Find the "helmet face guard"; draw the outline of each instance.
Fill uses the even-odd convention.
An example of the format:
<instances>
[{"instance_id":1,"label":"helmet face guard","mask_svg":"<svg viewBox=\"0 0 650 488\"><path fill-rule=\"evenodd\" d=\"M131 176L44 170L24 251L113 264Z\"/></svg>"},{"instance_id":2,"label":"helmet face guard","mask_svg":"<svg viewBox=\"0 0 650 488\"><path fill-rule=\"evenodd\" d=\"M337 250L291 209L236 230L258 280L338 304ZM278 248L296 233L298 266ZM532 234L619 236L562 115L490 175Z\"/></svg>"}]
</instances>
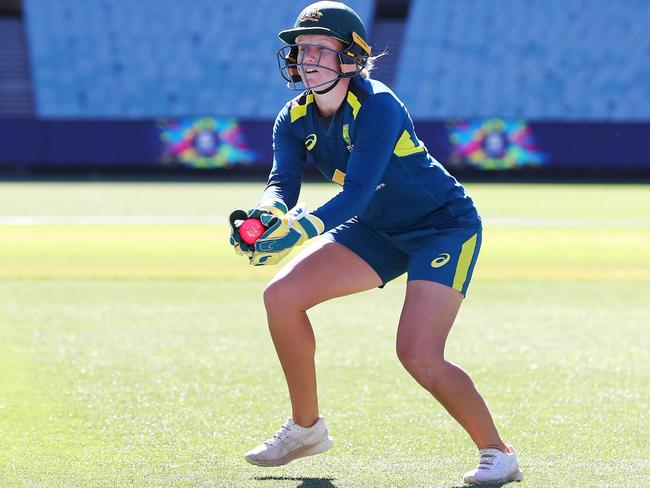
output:
<instances>
[{"instance_id":1,"label":"helmet face guard","mask_svg":"<svg viewBox=\"0 0 650 488\"><path fill-rule=\"evenodd\" d=\"M357 77L367 65L371 50L363 22L356 12L346 5L335 1L319 1L304 8L296 20L292 28L281 31L278 36L286 45L277 52L279 69L289 88L295 90L311 89L330 85L322 91L314 91L318 94L326 93L335 87L340 79ZM299 43L297 39L304 35L323 35L342 42L343 49L335 50L326 46ZM333 78L314 86L310 86L304 73L309 67L333 73ZM314 46L321 50L309 58L310 64L304 63L300 48L304 47L314 51ZM333 70L330 58L333 53L338 59L337 68ZM321 64L324 54L330 67L326 67Z\"/></svg>"},{"instance_id":2,"label":"helmet face guard","mask_svg":"<svg viewBox=\"0 0 650 488\"><path fill-rule=\"evenodd\" d=\"M317 44L298 43L285 45L277 51L278 66L282 76L287 82L287 88L298 91L322 87L343 78L352 78L359 75L368 62L368 53L360 46L353 41L348 47L342 50L336 50ZM313 68L332 73L334 78L312 86L308 83L304 75L305 69ZM338 59L339 69L337 70L322 65L321 61L324 56L334 55ZM309 47L314 48L318 54L314 63L303 62L304 50ZM303 51L299 50L302 46Z\"/></svg>"}]
</instances>

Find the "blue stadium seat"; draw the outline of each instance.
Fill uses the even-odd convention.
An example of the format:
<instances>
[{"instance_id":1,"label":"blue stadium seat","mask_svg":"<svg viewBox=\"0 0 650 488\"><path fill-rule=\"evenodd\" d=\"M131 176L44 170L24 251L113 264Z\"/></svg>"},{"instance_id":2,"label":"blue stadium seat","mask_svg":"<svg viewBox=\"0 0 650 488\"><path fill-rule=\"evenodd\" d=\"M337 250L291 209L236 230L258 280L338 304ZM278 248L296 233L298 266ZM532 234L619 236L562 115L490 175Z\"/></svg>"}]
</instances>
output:
<instances>
[{"instance_id":1,"label":"blue stadium seat","mask_svg":"<svg viewBox=\"0 0 650 488\"><path fill-rule=\"evenodd\" d=\"M414 117L443 119L497 116L536 119L603 120L650 120L650 37L647 33L650 22L650 3L643 0L629 0L617 3L601 0L530 0L526 1L496 0L412 0L406 35L402 48L395 87L397 93L410 108Z\"/></svg>"},{"instance_id":2,"label":"blue stadium seat","mask_svg":"<svg viewBox=\"0 0 650 488\"><path fill-rule=\"evenodd\" d=\"M276 33L292 25L300 9L311 2L285 2L281 5L275 0L194 0L190 3L171 0L57 0L25 0L25 10L30 41L33 78L37 97L37 113L44 117L108 118L138 118L207 115L234 115L253 118L272 118L294 93L286 89L278 71L275 53L281 45ZM349 4L370 24L374 7L374 0L349 0Z\"/></svg>"}]
</instances>

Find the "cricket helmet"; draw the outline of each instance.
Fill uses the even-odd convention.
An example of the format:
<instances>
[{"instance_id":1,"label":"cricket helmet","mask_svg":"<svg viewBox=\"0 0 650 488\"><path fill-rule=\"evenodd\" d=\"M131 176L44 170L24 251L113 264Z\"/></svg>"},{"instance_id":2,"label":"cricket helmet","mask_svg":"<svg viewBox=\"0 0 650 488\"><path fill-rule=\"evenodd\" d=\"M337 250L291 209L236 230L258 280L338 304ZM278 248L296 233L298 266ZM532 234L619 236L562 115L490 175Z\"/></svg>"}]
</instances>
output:
<instances>
[{"instance_id":1,"label":"cricket helmet","mask_svg":"<svg viewBox=\"0 0 650 488\"><path fill-rule=\"evenodd\" d=\"M288 44L277 52L280 71L284 79L288 81L288 86L295 89L295 83L302 81L299 71L301 64L298 59L298 45L295 40L299 35L316 34L329 36L341 41L344 45L343 49L337 52L341 66L338 78L358 76L366 65L371 54L371 47L368 43L367 33L363 22L355 11L341 2L329 1L319 1L308 6L300 13L295 22L293 28L284 30L279 33L279 38Z\"/></svg>"}]
</instances>

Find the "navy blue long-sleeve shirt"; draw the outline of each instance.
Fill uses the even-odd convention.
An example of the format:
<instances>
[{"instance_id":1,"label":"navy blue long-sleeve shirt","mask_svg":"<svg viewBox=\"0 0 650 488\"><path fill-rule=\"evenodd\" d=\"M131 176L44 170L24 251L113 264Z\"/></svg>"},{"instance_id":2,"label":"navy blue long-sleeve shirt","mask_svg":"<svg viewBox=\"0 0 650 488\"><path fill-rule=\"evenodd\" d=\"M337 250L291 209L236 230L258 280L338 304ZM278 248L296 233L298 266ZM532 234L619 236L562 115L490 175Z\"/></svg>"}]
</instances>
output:
<instances>
[{"instance_id":1,"label":"navy blue long-sleeve shirt","mask_svg":"<svg viewBox=\"0 0 650 488\"><path fill-rule=\"evenodd\" d=\"M351 80L346 98L327 125L319 114L312 93L308 91L290 101L278 114L274 127L274 162L262 200L266 201L281 200L290 208L296 204L300 189L307 150L311 154L318 168L326 178L343 186L342 191L312 213L321 219L327 231L355 216L365 224L377 230L391 234L432 227L439 229L480 225L480 218L472 201L466 194L463 187L430 155L415 133L412 121L405 107L392 91L380 82L356 77Z\"/></svg>"}]
</instances>

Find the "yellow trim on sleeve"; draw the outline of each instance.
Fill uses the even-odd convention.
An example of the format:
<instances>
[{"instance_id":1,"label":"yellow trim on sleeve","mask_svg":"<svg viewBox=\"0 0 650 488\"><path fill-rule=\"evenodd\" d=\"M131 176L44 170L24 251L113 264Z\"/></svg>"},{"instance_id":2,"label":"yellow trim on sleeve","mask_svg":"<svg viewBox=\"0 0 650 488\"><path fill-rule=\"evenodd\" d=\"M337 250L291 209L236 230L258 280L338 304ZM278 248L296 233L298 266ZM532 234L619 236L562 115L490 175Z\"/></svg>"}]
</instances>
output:
<instances>
[{"instance_id":1,"label":"yellow trim on sleeve","mask_svg":"<svg viewBox=\"0 0 650 488\"><path fill-rule=\"evenodd\" d=\"M397 143L394 149L393 153L399 157L403 157L411 155L416 153L423 152L425 149L421 141L418 140L418 145L416 146L407 130L404 130Z\"/></svg>"},{"instance_id":2,"label":"yellow trim on sleeve","mask_svg":"<svg viewBox=\"0 0 650 488\"><path fill-rule=\"evenodd\" d=\"M477 239L477 234L475 234L462 245L461 252L457 265L455 273L452 287L462 293L462 289L465 283L476 245Z\"/></svg>"},{"instance_id":3,"label":"yellow trim on sleeve","mask_svg":"<svg viewBox=\"0 0 650 488\"><path fill-rule=\"evenodd\" d=\"M358 99L356 95L350 91L349 92L348 90L347 101L350 105L352 108L353 114L353 118L356 119L359 109L361 108L361 104Z\"/></svg>"},{"instance_id":4,"label":"yellow trim on sleeve","mask_svg":"<svg viewBox=\"0 0 650 488\"><path fill-rule=\"evenodd\" d=\"M337 169L336 169L332 177L332 181L342 186L344 185L345 175L345 173Z\"/></svg>"},{"instance_id":5,"label":"yellow trim on sleeve","mask_svg":"<svg viewBox=\"0 0 650 488\"><path fill-rule=\"evenodd\" d=\"M299 104L291 107L290 112L291 122L294 122L300 118L306 115L308 105L313 102L314 98L313 94L309 93L306 98L305 104Z\"/></svg>"}]
</instances>

